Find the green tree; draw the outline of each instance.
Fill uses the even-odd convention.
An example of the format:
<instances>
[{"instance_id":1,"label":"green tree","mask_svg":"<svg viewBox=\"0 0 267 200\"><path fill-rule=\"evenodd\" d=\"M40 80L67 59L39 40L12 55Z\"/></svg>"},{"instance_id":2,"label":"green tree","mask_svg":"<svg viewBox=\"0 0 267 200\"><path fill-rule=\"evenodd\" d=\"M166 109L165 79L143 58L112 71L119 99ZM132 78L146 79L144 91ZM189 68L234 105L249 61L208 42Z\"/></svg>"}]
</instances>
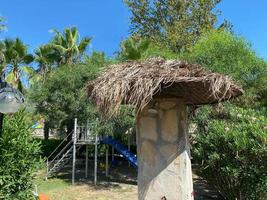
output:
<instances>
[{"instance_id":1,"label":"green tree","mask_svg":"<svg viewBox=\"0 0 267 200\"><path fill-rule=\"evenodd\" d=\"M180 58L199 64L212 71L229 75L234 79L242 84L245 91L244 95L236 100L226 104L220 104L220 106L206 106L196 110L194 121L197 125L197 129L196 133L192 135L194 143L193 148L193 162L199 165L198 169L202 176L218 189L225 199L265 199L265 194L267 181L265 178L266 162L258 160L266 160L266 130L264 129L266 121L264 114L265 110L263 106L264 98L266 103L266 87L263 86L267 67L267 62L257 56L249 44L243 38L238 37L231 33L218 30L212 30L203 34L190 51L180 55Z\"/></svg>"},{"instance_id":2,"label":"green tree","mask_svg":"<svg viewBox=\"0 0 267 200\"><path fill-rule=\"evenodd\" d=\"M64 29L63 33L60 32L56 30L53 30L54 36L50 43L46 45L46 49L47 48L51 50L55 50L54 55L56 58L55 60L57 61L58 65L73 64L79 62L84 54L87 48L91 41L91 38L87 37L82 38L79 42L79 33L77 28L75 27L71 27L73 28L68 28Z\"/></svg>"},{"instance_id":3,"label":"green tree","mask_svg":"<svg viewBox=\"0 0 267 200\"><path fill-rule=\"evenodd\" d=\"M15 114L11 115L5 117L5 119L2 137L0 139L0 199L11 200L29 200L34 199L32 194L33 188L33 181L34 175L41 163L40 156L40 148L38 143L32 138L32 133L31 124L26 118L27 114L23 109Z\"/></svg>"},{"instance_id":4,"label":"green tree","mask_svg":"<svg viewBox=\"0 0 267 200\"><path fill-rule=\"evenodd\" d=\"M195 45L191 48L190 52L184 54L180 57L191 62L200 64L205 67L214 72L217 72L229 75L233 78L238 81L243 85L246 92L241 100L243 106L247 106L250 107L259 105L256 103L264 101L264 95L266 100L266 89L262 88L262 83L266 82L266 76L267 63L263 59L259 58L248 43L243 38L235 36L234 34L228 32L217 30L213 30L205 33L201 37Z\"/></svg>"},{"instance_id":5,"label":"green tree","mask_svg":"<svg viewBox=\"0 0 267 200\"><path fill-rule=\"evenodd\" d=\"M33 55L28 53L28 49L26 45L18 38L14 39L16 40L10 39L5 39L1 44L4 48L3 53L5 60L5 73L7 73L6 80L10 83L15 87L22 91L23 85L22 87L22 82L21 77L24 76L31 76L34 72L33 68L29 67L28 64L30 64L34 59Z\"/></svg>"},{"instance_id":6,"label":"green tree","mask_svg":"<svg viewBox=\"0 0 267 200\"><path fill-rule=\"evenodd\" d=\"M36 110L38 113L45 117L46 122L49 128L58 128L62 130L67 128L67 133L69 133L73 130L74 120L75 117L80 120L84 120L91 117L96 117L96 110L93 105L89 103L86 94L85 87L88 81L94 79L98 73L100 68L104 66L106 61L101 59L96 62L92 60L96 59L91 57L86 64L66 65L63 67L57 68L50 73L45 82L41 83L37 83L32 86L29 96L30 100L35 104Z\"/></svg>"},{"instance_id":7,"label":"green tree","mask_svg":"<svg viewBox=\"0 0 267 200\"><path fill-rule=\"evenodd\" d=\"M132 14L131 21L131 32L134 34L139 34L143 37L148 38L157 43L163 44L173 51L177 52L186 50L192 46L197 40L203 31L215 28L215 24L217 20L217 16L220 12L213 12L217 4L221 2L221 0L195 0L191 1L181 0L125 0ZM227 23L225 22L219 26L220 28L227 27Z\"/></svg>"},{"instance_id":8,"label":"green tree","mask_svg":"<svg viewBox=\"0 0 267 200\"><path fill-rule=\"evenodd\" d=\"M56 63L54 62L58 59L57 54L53 49L49 48L45 45L41 46L35 50L35 62L39 63L38 64L38 73L43 76L45 76L49 71L50 73L52 66Z\"/></svg>"},{"instance_id":9,"label":"green tree","mask_svg":"<svg viewBox=\"0 0 267 200\"><path fill-rule=\"evenodd\" d=\"M4 43L0 42L0 69L1 75L5 67L5 60L6 62L5 55L5 47Z\"/></svg>"},{"instance_id":10,"label":"green tree","mask_svg":"<svg viewBox=\"0 0 267 200\"><path fill-rule=\"evenodd\" d=\"M134 37L131 37L121 42L120 49L121 49L119 53L118 54L118 58L123 61L128 60L136 60L141 59L143 53L147 50L149 46L149 42L148 40Z\"/></svg>"}]
</instances>

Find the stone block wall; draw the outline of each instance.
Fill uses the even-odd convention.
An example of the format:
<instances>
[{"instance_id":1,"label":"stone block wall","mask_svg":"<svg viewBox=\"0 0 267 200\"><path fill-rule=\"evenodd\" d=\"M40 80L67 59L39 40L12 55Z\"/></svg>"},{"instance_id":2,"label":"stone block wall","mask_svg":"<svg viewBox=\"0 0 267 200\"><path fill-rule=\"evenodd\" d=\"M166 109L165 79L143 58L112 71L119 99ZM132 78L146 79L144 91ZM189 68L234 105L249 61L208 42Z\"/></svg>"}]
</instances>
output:
<instances>
[{"instance_id":1,"label":"stone block wall","mask_svg":"<svg viewBox=\"0 0 267 200\"><path fill-rule=\"evenodd\" d=\"M193 200L193 189L189 145L187 131L187 119L186 106L184 103L183 99L170 98L172 99L160 99L154 100L150 103L138 114L137 125L138 172L138 192L139 200Z\"/></svg>"}]
</instances>

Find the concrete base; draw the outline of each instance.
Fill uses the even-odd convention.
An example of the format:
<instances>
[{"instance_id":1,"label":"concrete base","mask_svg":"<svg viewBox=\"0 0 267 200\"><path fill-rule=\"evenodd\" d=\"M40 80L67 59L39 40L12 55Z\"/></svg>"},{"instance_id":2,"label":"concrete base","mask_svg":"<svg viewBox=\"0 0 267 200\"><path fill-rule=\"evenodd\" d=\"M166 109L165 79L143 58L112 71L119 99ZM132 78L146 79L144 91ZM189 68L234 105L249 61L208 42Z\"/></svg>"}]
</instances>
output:
<instances>
[{"instance_id":1,"label":"concrete base","mask_svg":"<svg viewBox=\"0 0 267 200\"><path fill-rule=\"evenodd\" d=\"M187 132L187 119L186 106L183 100L171 98L172 99L161 99L155 100L145 107L139 115L137 121L137 136L138 158L138 200L193 200L193 188L191 167L189 143Z\"/></svg>"}]
</instances>

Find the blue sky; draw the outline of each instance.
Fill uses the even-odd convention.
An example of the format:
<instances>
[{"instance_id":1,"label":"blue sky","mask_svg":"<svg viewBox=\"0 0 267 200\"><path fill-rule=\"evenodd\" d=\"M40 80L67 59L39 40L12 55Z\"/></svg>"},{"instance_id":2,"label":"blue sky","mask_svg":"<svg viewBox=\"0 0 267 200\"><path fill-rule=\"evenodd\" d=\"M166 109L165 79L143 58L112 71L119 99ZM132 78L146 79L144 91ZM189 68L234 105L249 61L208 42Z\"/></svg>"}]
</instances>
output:
<instances>
[{"instance_id":1,"label":"blue sky","mask_svg":"<svg viewBox=\"0 0 267 200\"><path fill-rule=\"evenodd\" d=\"M104 51L107 55L111 56L118 50L119 44L122 39L126 38L129 33L129 21L130 14L126 6L124 5L122 0L0 0L0 15L4 16L7 20L8 31L0 36L16 37L17 36L23 39L23 41L29 45L31 50L35 48L39 45L48 42L52 35L48 31L53 28L60 30L67 26L77 26L80 32L81 36L92 36L93 40L89 51L96 50ZM267 58L267 0L222 0L218 7L222 12L220 19L226 18L233 24L235 33L244 37L250 42L259 56Z\"/></svg>"}]
</instances>

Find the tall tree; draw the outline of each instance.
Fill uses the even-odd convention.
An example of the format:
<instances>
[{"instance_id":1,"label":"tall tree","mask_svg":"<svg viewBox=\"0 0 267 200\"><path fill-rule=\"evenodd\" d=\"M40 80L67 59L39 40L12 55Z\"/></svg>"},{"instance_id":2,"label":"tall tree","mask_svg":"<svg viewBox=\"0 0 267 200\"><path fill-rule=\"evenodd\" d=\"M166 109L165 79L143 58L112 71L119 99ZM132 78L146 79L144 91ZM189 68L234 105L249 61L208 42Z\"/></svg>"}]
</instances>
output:
<instances>
[{"instance_id":1,"label":"tall tree","mask_svg":"<svg viewBox=\"0 0 267 200\"><path fill-rule=\"evenodd\" d=\"M0 43L0 73L1 75L4 68L5 58L4 52L5 50L5 45L2 43ZM6 27L4 23L5 19L4 18L0 16L0 32L6 29Z\"/></svg>"},{"instance_id":2,"label":"tall tree","mask_svg":"<svg viewBox=\"0 0 267 200\"><path fill-rule=\"evenodd\" d=\"M4 54L5 50L5 46L4 43L0 42L0 72L1 76L4 69L5 65L5 59L6 61L5 56L5 52Z\"/></svg>"},{"instance_id":3,"label":"tall tree","mask_svg":"<svg viewBox=\"0 0 267 200\"><path fill-rule=\"evenodd\" d=\"M80 119L86 119L88 115L93 114L94 107L89 103L86 97L84 88L88 81L94 79L98 73L100 68L104 65L106 61L99 57L100 59L96 61L88 58L88 62L85 64L76 64L75 67L71 65L66 65L62 67L55 69L47 78L44 82L40 84L38 83L34 84L29 93L30 100L36 105L36 111L40 114L45 117L45 128L62 128L63 130L67 130L67 135L73 130L74 120L75 116ZM49 135L46 132L45 137L47 139Z\"/></svg>"},{"instance_id":4,"label":"tall tree","mask_svg":"<svg viewBox=\"0 0 267 200\"><path fill-rule=\"evenodd\" d=\"M220 12L213 12L217 4L221 2L221 0L146 0L125 0L132 14L131 21L131 31L134 35L137 33L144 37L150 38L156 42L162 43L172 50L177 52L186 50L192 46L197 40L203 31L209 29L213 29L217 20L217 16ZM228 23L225 23L218 27L223 27Z\"/></svg>"},{"instance_id":5,"label":"tall tree","mask_svg":"<svg viewBox=\"0 0 267 200\"><path fill-rule=\"evenodd\" d=\"M0 18L0 32L6 29L6 25L4 24L5 20L5 17L4 19L1 15Z\"/></svg>"},{"instance_id":6,"label":"tall tree","mask_svg":"<svg viewBox=\"0 0 267 200\"><path fill-rule=\"evenodd\" d=\"M57 57L57 61L59 65L69 64L73 64L79 62L81 58L84 54L87 48L91 41L91 38L87 37L85 37L80 40L79 39L79 33L77 28L76 27L72 27L70 28L66 28L62 33L56 30L53 30L54 35L55 34L53 39L52 40L46 47L54 50Z\"/></svg>"},{"instance_id":7,"label":"tall tree","mask_svg":"<svg viewBox=\"0 0 267 200\"><path fill-rule=\"evenodd\" d=\"M23 85L22 87L22 82L21 77L24 76L28 76L32 75L34 71L31 67L27 66L27 65L31 63L34 59L33 55L28 53L28 49L26 45L18 38L14 39L16 40L10 39L6 39L2 42L1 46L3 44L4 48L3 54L5 59L5 73L7 73L6 80L10 83L15 87L22 91Z\"/></svg>"},{"instance_id":8,"label":"tall tree","mask_svg":"<svg viewBox=\"0 0 267 200\"><path fill-rule=\"evenodd\" d=\"M52 49L48 46L46 45L42 45L44 46L41 46L37 49L35 51L35 62L39 63L38 64L38 72L41 76L45 76L51 69L53 65L59 58L56 51Z\"/></svg>"}]
</instances>

